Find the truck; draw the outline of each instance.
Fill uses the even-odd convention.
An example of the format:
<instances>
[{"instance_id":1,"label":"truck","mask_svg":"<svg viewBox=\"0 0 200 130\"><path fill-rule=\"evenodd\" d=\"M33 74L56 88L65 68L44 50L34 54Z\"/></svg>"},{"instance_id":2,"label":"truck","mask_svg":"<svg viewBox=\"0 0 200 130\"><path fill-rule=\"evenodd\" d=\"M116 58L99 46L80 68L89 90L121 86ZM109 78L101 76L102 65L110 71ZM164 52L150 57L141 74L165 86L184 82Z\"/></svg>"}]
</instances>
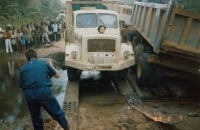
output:
<instances>
[{"instance_id":1,"label":"truck","mask_svg":"<svg viewBox=\"0 0 200 130\"><path fill-rule=\"evenodd\" d=\"M129 36L125 36L127 33L133 33L131 32L135 31L133 26L131 22L132 8L134 7L126 5L119 3L118 4L118 10L119 18L120 30L122 38L122 42L125 43L127 43L127 39L125 39ZM132 38L133 39L128 39L131 41L134 39ZM124 34L125 32L125 35Z\"/></svg>"},{"instance_id":2,"label":"truck","mask_svg":"<svg viewBox=\"0 0 200 130\"><path fill-rule=\"evenodd\" d=\"M135 60L135 66L130 67L132 71L136 72L136 81L139 86L156 86L160 84L164 76L177 77L183 78L185 80L193 80L198 79L198 71L200 67L200 13L190 11L182 8L177 4L176 0L135 0L133 6L131 20L133 26L136 31L129 32L124 34L124 39L128 40L125 42L131 42L133 48Z\"/></svg>"},{"instance_id":3,"label":"truck","mask_svg":"<svg viewBox=\"0 0 200 130\"><path fill-rule=\"evenodd\" d=\"M130 43L121 43L121 39L119 23L118 9L118 5L117 1L105 1L99 0L87 1L74 0L70 1L66 1L66 8L67 16L65 20L65 24L66 28L65 33L65 42L66 46L65 51L65 60L63 64L67 69L68 79L71 81L75 80L80 71L102 71L112 73L116 75L118 79L122 80L126 79L126 76L128 72L128 67L134 65L134 59L132 47ZM97 28L101 25L106 27L105 33L99 33Z\"/></svg>"},{"instance_id":4,"label":"truck","mask_svg":"<svg viewBox=\"0 0 200 130\"><path fill-rule=\"evenodd\" d=\"M56 16L56 20L65 20L66 15L65 11L66 13L66 10L60 10L58 16L57 18Z\"/></svg>"}]
</instances>

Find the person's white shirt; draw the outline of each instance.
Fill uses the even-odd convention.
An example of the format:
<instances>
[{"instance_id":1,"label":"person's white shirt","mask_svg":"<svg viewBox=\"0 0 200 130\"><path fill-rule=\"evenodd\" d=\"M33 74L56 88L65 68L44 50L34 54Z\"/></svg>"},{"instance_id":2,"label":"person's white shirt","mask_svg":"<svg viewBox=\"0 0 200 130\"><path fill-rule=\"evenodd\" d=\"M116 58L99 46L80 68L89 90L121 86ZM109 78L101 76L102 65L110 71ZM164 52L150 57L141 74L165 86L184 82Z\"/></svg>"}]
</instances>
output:
<instances>
[{"instance_id":1,"label":"person's white shirt","mask_svg":"<svg viewBox=\"0 0 200 130\"><path fill-rule=\"evenodd\" d=\"M53 28L53 32L57 32L57 27L54 23L52 26Z\"/></svg>"},{"instance_id":2,"label":"person's white shirt","mask_svg":"<svg viewBox=\"0 0 200 130\"><path fill-rule=\"evenodd\" d=\"M0 38L4 37L3 36L3 30L0 26Z\"/></svg>"}]
</instances>

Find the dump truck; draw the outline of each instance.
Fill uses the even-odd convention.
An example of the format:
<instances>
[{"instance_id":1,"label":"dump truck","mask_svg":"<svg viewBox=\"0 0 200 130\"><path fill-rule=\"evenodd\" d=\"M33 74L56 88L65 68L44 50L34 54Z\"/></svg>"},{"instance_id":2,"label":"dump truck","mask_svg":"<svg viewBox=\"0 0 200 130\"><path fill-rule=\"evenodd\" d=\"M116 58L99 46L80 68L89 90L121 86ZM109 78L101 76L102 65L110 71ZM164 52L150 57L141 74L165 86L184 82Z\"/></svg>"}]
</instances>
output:
<instances>
[{"instance_id":1,"label":"dump truck","mask_svg":"<svg viewBox=\"0 0 200 130\"><path fill-rule=\"evenodd\" d=\"M114 72L119 79L125 79L128 71L128 67L134 65L134 59L132 47L130 43L121 43L120 29L119 24L118 7L118 3L115 1L104 1L100 0L86 1L73 0L66 2L66 8L67 16L65 22L66 29L65 32L66 36L65 37L65 42L66 46L65 51L65 60L63 64L67 69L68 78L71 82L77 78L77 73L81 71L99 71ZM101 25L106 26L106 30L105 33L98 32L98 27Z\"/></svg>"},{"instance_id":2,"label":"dump truck","mask_svg":"<svg viewBox=\"0 0 200 130\"><path fill-rule=\"evenodd\" d=\"M125 5L120 3L118 3L118 10L119 16L120 32L121 36L123 36L125 32L126 34L128 33L130 33L137 30L134 30L134 28L131 22L132 8L132 6ZM126 38L125 36L123 39L122 37L122 42L124 43L128 41L124 38Z\"/></svg>"},{"instance_id":3,"label":"dump truck","mask_svg":"<svg viewBox=\"0 0 200 130\"><path fill-rule=\"evenodd\" d=\"M176 0L135 0L133 5L131 21L133 26L136 31L129 33L125 33L122 37L122 41L131 42L133 48L135 60L135 65L131 67L132 71L136 72L137 84L141 86L155 86L159 84L162 80L164 76L178 77L188 79L198 79L198 71L200 68L200 14L196 12L189 11L182 8L177 4Z\"/></svg>"}]
</instances>

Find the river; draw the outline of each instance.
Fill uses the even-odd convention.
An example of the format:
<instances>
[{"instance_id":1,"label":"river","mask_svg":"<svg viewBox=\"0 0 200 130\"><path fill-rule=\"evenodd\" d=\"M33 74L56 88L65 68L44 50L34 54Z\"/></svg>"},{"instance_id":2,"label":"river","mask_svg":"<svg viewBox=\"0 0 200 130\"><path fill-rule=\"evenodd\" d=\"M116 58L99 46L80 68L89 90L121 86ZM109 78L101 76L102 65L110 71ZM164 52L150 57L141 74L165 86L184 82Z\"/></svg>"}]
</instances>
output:
<instances>
[{"instance_id":1,"label":"river","mask_svg":"<svg viewBox=\"0 0 200 130\"><path fill-rule=\"evenodd\" d=\"M19 73L20 69L26 62L26 60L22 59L17 59L13 60L9 59L7 60L1 60L0 65L0 117L0 130L23 130L26 125L28 124L32 124L29 112L23 95L23 91L20 89L19 84ZM60 78L56 79L57 78L52 78L53 86L51 87L52 91L59 103L61 107L64 99L67 83L67 74L66 70L62 72L61 65L55 62L53 62L54 66L58 70L60 74ZM43 109L41 109L43 117L44 118L42 119L50 117L49 116Z\"/></svg>"}]
</instances>

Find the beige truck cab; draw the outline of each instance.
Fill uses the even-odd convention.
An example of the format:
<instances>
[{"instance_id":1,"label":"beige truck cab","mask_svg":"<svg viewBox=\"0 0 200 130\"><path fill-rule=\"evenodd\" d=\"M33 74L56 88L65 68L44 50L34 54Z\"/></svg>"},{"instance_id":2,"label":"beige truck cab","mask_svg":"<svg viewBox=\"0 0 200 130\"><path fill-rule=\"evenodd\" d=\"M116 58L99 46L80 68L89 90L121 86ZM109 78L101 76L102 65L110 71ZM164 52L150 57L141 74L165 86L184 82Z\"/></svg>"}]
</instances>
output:
<instances>
[{"instance_id":1,"label":"beige truck cab","mask_svg":"<svg viewBox=\"0 0 200 130\"><path fill-rule=\"evenodd\" d=\"M131 43L121 43L120 29L119 26L118 13L111 10L97 9L94 7L82 7L80 10L72 11L70 16L70 6L67 6L68 10L67 21L66 35L67 39L66 44L65 58L64 65L67 66L68 80L75 80L77 75L77 70L92 71L117 71L119 75L125 79L126 77L128 67L134 65L134 58ZM103 33L98 32L99 25L106 26L106 31Z\"/></svg>"}]
</instances>

